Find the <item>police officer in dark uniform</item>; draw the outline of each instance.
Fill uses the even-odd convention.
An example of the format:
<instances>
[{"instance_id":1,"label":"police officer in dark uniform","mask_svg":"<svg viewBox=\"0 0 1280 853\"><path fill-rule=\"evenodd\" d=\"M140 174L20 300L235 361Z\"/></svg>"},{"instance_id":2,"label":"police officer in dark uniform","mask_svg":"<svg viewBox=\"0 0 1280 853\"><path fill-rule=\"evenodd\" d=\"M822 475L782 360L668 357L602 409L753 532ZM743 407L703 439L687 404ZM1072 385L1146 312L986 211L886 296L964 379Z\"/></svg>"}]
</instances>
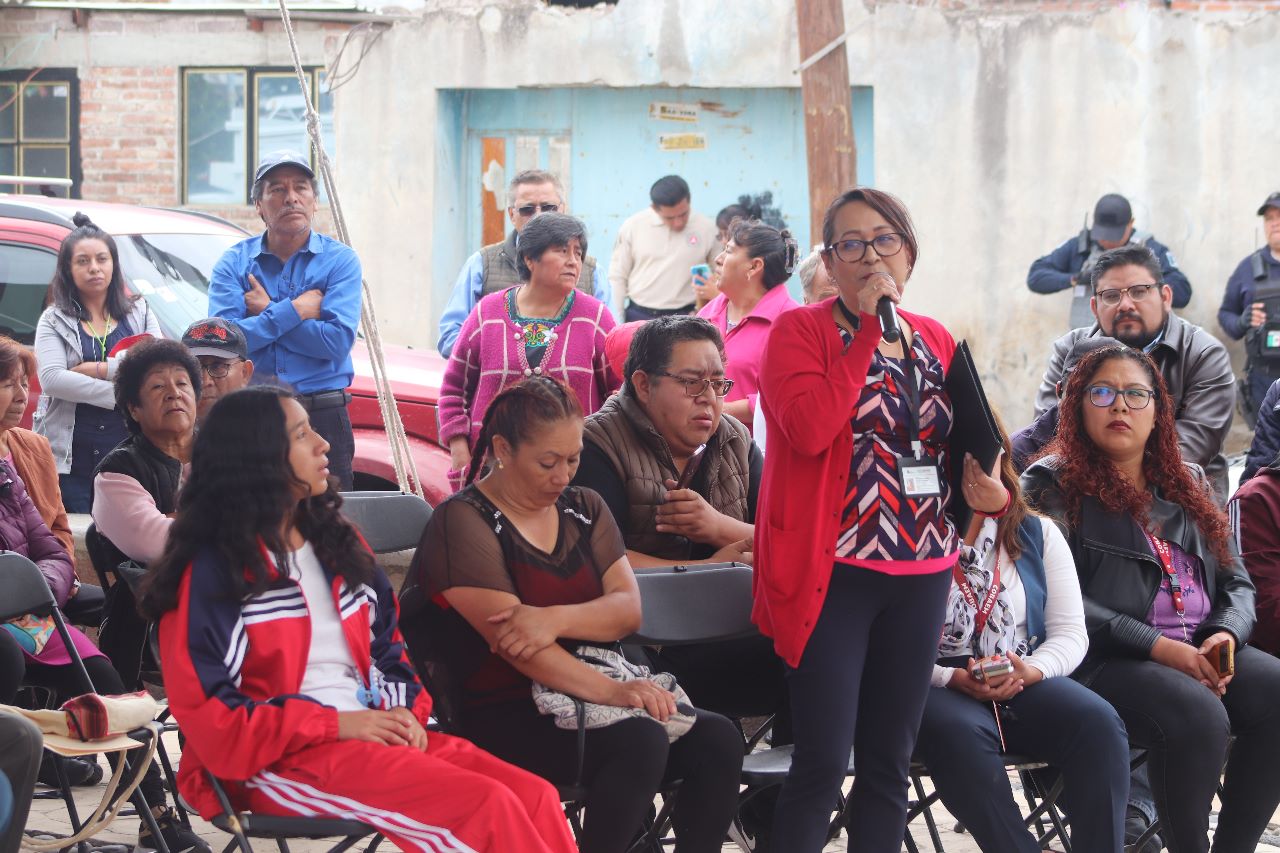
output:
<instances>
[{"instance_id":1,"label":"police officer in dark uniform","mask_svg":"<svg viewBox=\"0 0 1280 853\"><path fill-rule=\"evenodd\" d=\"M1131 206L1122 195L1106 194L1095 205L1092 228L1086 226L1077 237L1070 238L1051 253L1036 260L1030 267L1027 284L1032 291L1045 294L1053 293L1069 288L1073 289L1069 329L1092 326L1095 321L1090 305L1091 291L1089 275L1097 258L1102 252L1128 243L1144 245L1151 250L1161 267L1164 282L1173 290L1172 306L1177 309L1186 306L1190 300L1192 289L1188 279L1178 268L1169 250L1149 233L1135 230Z\"/></svg>"},{"instance_id":2,"label":"police officer in dark uniform","mask_svg":"<svg viewBox=\"0 0 1280 853\"><path fill-rule=\"evenodd\" d=\"M1269 195L1257 212L1263 217L1267 244L1242 260L1229 278L1218 316L1220 327L1233 339L1245 338L1247 358L1245 378L1241 385L1242 401L1247 422L1253 427L1267 390L1280 375L1280 191Z\"/></svg>"}]
</instances>

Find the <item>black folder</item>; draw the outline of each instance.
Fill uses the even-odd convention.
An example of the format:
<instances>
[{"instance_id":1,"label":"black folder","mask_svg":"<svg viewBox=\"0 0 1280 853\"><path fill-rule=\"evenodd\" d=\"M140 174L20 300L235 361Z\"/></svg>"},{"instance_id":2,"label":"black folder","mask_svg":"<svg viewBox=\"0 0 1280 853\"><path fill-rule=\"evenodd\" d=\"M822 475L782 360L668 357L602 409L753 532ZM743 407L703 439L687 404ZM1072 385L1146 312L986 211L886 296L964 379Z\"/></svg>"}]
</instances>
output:
<instances>
[{"instance_id":1,"label":"black folder","mask_svg":"<svg viewBox=\"0 0 1280 853\"><path fill-rule=\"evenodd\" d=\"M962 487L964 468L963 461L966 453L971 454L989 472L1006 440L996 422L982 385L966 340L957 345L945 381L944 386L952 407L953 419L949 442L949 457L951 494L948 509L955 521L959 535L963 536L974 513L964 499Z\"/></svg>"}]
</instances>

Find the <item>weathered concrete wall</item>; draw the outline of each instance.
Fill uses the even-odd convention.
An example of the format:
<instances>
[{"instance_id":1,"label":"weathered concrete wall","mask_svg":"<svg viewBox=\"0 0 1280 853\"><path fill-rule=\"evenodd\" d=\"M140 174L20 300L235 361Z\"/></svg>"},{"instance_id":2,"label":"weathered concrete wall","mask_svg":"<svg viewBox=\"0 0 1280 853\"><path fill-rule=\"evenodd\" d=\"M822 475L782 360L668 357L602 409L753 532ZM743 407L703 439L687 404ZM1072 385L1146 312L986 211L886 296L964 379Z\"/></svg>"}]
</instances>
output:
<instances>
[{"instance_id":1,"label":"weathered concrete wall","mask_svg":"<svg viewBox=\"0 0 1280 853\"><path fill-rule=\"evenodd\" d=\"M1185 316L1217 332L1216 311L1227 275L1253 245L1256 205L1280 183L1268 109L1279 67L1280 17L1259 3L1217 4L1183 11L1135 2L1050 14L1035 4L868 4L846 0L851 83L875 87L876 183L906 199L921 231L922 253L905 304L943 320L957 336L971 339L994 400L1015 425L1026 421L1049 341L1064 329L1068 295L1033 295L1024 285L1028 264L1078 231L1082 216L1104 192L1119 191L1132 200L1138 221L1171 247L1196 289ZM436 90L526 86L798 86L794 7L790 0L737 0L730 9L716 0L628 0L587 10L550 9L528 0L490 5L453 1L434 4L420 22L397 25L372 48L354 82L338 94L340 148L347 163L360 162L359 182L377 192L348 192L345 201L358 248L380 293L387 336L399 342L429 346L451 282L431 279L432 217L460 215L433 205Z\"/></svg>"}]
</instances>

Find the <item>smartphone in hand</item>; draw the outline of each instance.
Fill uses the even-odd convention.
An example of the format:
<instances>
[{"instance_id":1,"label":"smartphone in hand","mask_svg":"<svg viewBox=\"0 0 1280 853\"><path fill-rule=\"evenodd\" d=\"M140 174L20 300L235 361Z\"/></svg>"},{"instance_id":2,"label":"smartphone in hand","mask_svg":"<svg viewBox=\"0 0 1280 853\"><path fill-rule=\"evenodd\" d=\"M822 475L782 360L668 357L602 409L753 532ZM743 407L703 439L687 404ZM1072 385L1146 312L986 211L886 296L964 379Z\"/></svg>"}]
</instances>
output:
<instances>
[{"instance_id":1,"label":"smartphone in hand","mask_svg":"<svg viewBox=\"0 0 1280 853\"><path fill-rule=\"evenodd\" d=\"M1206 651L1205 655L1220 677L1226 677L1234 674L1234 644L1227 639Z\"/></svg>"},{"instance_id":2,"label":"smartphone in hand","mask_svg":"<svg viewBox=\"0 0 1280 853\"><path fill-rule=\"evenodd\" d=\"M696 474L706 449L706 443L699 446L689 458L683 471L674 489L685 489L689 488L693 478Z\"/></svg>"}]
</instances>

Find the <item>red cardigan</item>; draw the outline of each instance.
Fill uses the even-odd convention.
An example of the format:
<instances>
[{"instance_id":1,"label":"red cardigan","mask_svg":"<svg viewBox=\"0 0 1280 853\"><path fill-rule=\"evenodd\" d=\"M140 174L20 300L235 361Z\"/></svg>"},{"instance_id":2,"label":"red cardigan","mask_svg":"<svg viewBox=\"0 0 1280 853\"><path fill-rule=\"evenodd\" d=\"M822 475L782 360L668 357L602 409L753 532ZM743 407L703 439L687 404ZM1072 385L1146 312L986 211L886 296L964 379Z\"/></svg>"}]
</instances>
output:
<instances>
[{"instance_id":1,"label":"red cardigan","mask_svg":"<svg viewBox=\"0 0 1280 853\"><path fill-rule=\"evenodd\" d=\"M775 322L765 348L761 377L761 398L767 429L767 449L755 526L753 622L775 642L775 650L790 666L797 666L822 608L831 572L853 446L849 422L882 334L876 316L863 314L861 328L846 351L832 317L833 298L784 313ZM898 311L948 369L955 349L954 340L940 323L919 315Z\"/></svg>"}]
</instances>

